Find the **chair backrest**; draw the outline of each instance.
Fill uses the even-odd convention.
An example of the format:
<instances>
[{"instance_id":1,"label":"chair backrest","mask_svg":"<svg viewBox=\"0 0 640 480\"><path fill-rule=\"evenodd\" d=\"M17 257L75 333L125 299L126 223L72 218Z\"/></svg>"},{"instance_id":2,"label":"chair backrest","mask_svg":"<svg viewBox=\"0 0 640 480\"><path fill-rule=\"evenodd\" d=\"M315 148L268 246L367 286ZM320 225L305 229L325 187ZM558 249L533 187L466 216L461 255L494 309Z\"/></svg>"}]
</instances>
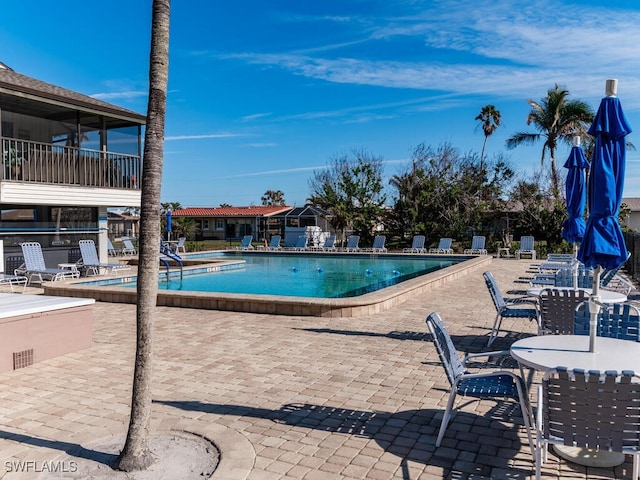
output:
<instances>
[{"instance_id":1,"label":"chair backrest","mask_svg":"<svg viewBox=\"0 0 640 480\"><path fill-rule=\"evenodd\" d=\"M426 323L437 351L446 373L449 382L454 385L458 377L464 374L465 369L461 359L457 352L449 334L440 316L437 312L432 312L426 319Z\"/></svg>"},{"instance_id":2,"label":"chair backrest","mask_svg":"<svg viewBox=\"0 0 640 480\"><path fill-rule=\"evenodd\" d=\"M108 252L115 252L116 250L112 243L112 241L107 236L107 244Z\"/></svg>"},{"instance_id":3,"label":"chair backrest","mask_svg":"<svg viewBox=\"0 0 640 480\"><path fill-rule=\"evenodd\" d=\"M186 241L186 237L179 237L177 242L176 247L182 247L184 246Z\"/></svg>"},{"instance_id":4,"label":"chair backrest","mask_svg":"<svg viewBox=\"0 0 640 480\"><path fill-rule=\"evenodd\" d=\"M610 269L605 270L601 275L600 280L600 285L607 286L613 279L617 275L619 271L629 258L630 258L631 254L628 250L626 260L616 268Z\"/></svg>"},{"instance_id":5,"label":"chair backrest","mask_svg":"<svg viewBox=\"0 0 640 480\"><path fill-rule=\"evenodd\" d=\"M123 238L122 240L124 247L128 250L135 250L135 248L131 240L127 238Z\"/></svg>"},{"instance_id":6,"label":"chair backrest","mask_svg":"<svg viewBox=\"0 0 640 480\"><path fill-rule=\"evenodd\" d=\"M494 277L490 271L488 271L483 273L483 275L485 282L490 294L495 307L498 312L502 311L503 308L506 307L506 303L499 289L496 281Z\"/></svg>"},{"instance_id":7,"label":"chair backrest","mask_svg":"<svg viewBox=\"0 0 640 480\"><path fill-rule=\"evenodd\" d=\"M94 241L89 239L90 240L81 240L78 242L82 259L82 263L87 266L94 265L99 265L100 263Z\"/></svg>"},{"instance_id":8,"label":"chair backrest","mask_svg":"<svg viewBox=\"0 0 640 480\"><path fill-rule=\"evenodd\" d=\"M347 244L346 248L351 249L353 249L358 248L359 240L360 240L360 236L356 235L352 235L348 237Z\"/></svg>"},{"instance_id":9,"label":"chair backrest","mask_svg":"<svg viewBox=\"0 0 640 480\"><path fill-rule=\"evenodd\" d=\"M634 341L640 341L640 311L633 305L626 303L620 304L609 304L598 313L596 335L598 336L615 338ZM588 302L584 302L576 306L574 314L574 335L589 335L590 331L590 315Z\"/></svg>"},{"instance_id":10,"label":"chair backrest","mask_svg":"<svg viewBox=\"0 0 640 480\"><path fill-rule=\"evenodd\" d=\"M574 332L574 313L578 305L588 299L588 296L584 290L564 289L555 289L551 288L542 290L539 298L540 302L540 327L543 332L559 335L572 335Z\"/></svg>"},{"instance_id":11,"label":"chair backrest","mask_svg":"<svg viewBox=\"0 0 640 480\"><path fill-rule=\"evenodd\" d=\"M336 237L333 235L331 235L326 238L324 243L323 248L333 248L336 240Z\"/></svg>"},{"instance_id":12,"label":"chair backrest","mask_svg":"<svg viewBox=\"0 0 640 480\"><path fill-rule=\"evenodd\" d=\"M640 447L640 430L639 426L640 410L640 378L633 372L621 372L609 371L602 373L597 371L569 370L560 367L546 371L539 389L539 417L538 428L542 428L542 438L558 443L584 448L622 452L629 449L637 451Z\"/></svg>"},{"instance_id":13,"label":"chair backrest","mask_svg":"<svg viewBox=\"0 0 640 480\"><path fill-rule=\"evenodd\" d=\"M384 249L384 247L386 240L386 236L382 235L379 235L375 236L372 248L374 250L380 250Z\"/></svg>"},{"instance_id":14,"label":"chair backrest","mask_svg":"<svg viewBox=\"0 0 640 480\"><path fill-rule=\"evenodd\" d=\"M269 244L269 248L279 248L280 246L281 236L279 235L276 235L272 236Z\"/></svg>"},{"instance_id":15,"label":"chair backrest","mask_svg":"<svg viewBox=\"0 0 640 480\"><path fill-rule=\"evenodd\" d=\"M296 243L295 248L305 248L307 245L307 239L306 235L300 235L302 236L298 236Z\"/></svg>"},{"instance_id":16,"label":"chair backrest","mask_svg":"<svg viewBox=\"0 0 640 480\"><path fill-rule=\"evenodd\" d=\"M426 239L424 235L417 235L413 237L412 244L412 249L424 249L425 241Z\"/></svg>"},{"instance_id":17,"label":"chair backrest","mask_svg":"<svg viewBox=\"0 0 640 480\"><path fill-rule=\"evenodd\" d=\"M246 247L250 246L251 242L253 238L251 235L246 235L242 238L240 247Z\"/></svg>"},{"instance_id":18,"label":"chair backrest","mask_svg":"<svg viewBox=\"0 0 640 480\"><path fill-rule=\"evenodd\" d=\"M556 273L554 277L554 285L557 287L574 287L574 278L573 269L571 268L561 268ZM593 285L593 272L591 268L587 268L582 264L578 265L577 278L577 284L575 287L580 288L591 288Z\"/></svg>"},{"instance_id":19,"label":"chair backrest","mask_svg":"<svg viewBox=\"0 0 640 480\"><path fill-rule=\"evenodd\" d=\"M520 251L533 251L534 249L534 237L532 236L522 236L520 242Z\"/></svg>"},{"instance_id":20,"label":"chair backrest","mask_svg":"<svg viewBox=\"0 0 640 480\"><path fill-rule=\"evenodd\" d=\"M22 242L21 247L22 251L25 262L25 266L28 271L43 271L47 269L45 262L43 254L40 243L36 242Z\"/></svg>"},{"instance_id":21,"label":"chair backrest","mask_svg":"<svg viewBox=\"0 0 640 480\"><path fill-rule=\"evenodd\" d=\"M452 238L441 238L439 242L438 249L441 250L450 250L451 248L452 242Z\"/></svg>"},{"instance_id":22,"label":"chair backrest","mask_svg":"<svg viewBox=\"0 0 640 480\"><path fill-rule=\"evenodd\" d=\"M476 250L481 250L485 248L485 236L474 236L472 240L472 244L471 249Z\"/></svg>"}]
</instances>

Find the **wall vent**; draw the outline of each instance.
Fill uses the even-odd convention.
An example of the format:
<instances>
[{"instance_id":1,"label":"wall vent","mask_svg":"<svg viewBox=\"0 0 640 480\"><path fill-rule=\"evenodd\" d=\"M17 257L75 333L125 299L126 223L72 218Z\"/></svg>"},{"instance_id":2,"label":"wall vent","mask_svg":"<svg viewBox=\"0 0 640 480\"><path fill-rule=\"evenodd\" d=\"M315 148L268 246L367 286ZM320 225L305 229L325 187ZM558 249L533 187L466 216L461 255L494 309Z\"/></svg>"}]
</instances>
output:
<instances>
[{"instance_id":1,"label":"wall vent","mask_svg":"<svg viewBox=\"0 0 640 480\"><path fill-rule=\"evenodd\" d=\"M14 370L26 367L32 365L34 362L34 354L33 349L24 350L19 352L14 352L13 355Z\"/></svg>"}]
</instances>

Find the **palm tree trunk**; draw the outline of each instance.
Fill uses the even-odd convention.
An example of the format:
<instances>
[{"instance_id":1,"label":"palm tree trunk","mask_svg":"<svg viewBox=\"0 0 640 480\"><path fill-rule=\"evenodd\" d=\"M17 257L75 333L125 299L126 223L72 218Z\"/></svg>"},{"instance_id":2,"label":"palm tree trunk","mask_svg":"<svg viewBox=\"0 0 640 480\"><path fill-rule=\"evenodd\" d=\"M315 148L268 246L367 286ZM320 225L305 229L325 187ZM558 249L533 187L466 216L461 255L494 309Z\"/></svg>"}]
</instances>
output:
<instances>
[{"instance_id":1,"label":"palm tree trunk","mask_svg":"<svg viewBox=\"0 0 640 480\"><path fill-rule=\"evenodd\" d=\"M123 450L117 460L116 467L120 470L129 471L146 469L153 461L149 449L149 429L152 400L151 393L153 337L158 285L160 238L160 199L163 159L163 149L165 122L166 98L168 79L168 61L170 0L153 0L149 84L149 92L142 178L138 280L137 285L137 339L129 430Z\"/></svg>"},{"instance_id":2,"label":"palm tree trunk","mask_svg":"<svg viewBox=\"0 0 640 480\"><path fill-rule=\"evenodd\" d=\"M559 181L558 172L556 166L555 151L551 149L550 154L550 164L552 188L552 196L556 202L560 201L560 196Z\"/></svg>"},{"instance_id":3,"label":"palm tree trunk","mask_svg":"<svg viewBox=\"0 0 640 480\"><path fill-rule=\"evenodd\" d=\"M485 151L486 146L488 138L488 137L489 136L485 135L482 149L481 154L480 163L480 167L481 171L483 167L483 162Z\"/></svg>"}]
</instances>

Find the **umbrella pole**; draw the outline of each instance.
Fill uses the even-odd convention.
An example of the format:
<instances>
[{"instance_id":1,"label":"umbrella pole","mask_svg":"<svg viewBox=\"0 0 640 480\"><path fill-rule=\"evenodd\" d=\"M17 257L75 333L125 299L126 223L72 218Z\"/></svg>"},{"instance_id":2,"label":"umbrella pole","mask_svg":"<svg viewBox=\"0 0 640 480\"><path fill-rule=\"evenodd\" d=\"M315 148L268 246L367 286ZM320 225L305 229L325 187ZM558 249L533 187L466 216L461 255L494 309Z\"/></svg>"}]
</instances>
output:
<instances>
[{"instance_id":1,"label":"umbrella pole","mask_svg":"<svg viewBox=\"0 0 640 480\"><path fill-rule=\"evenodd\" d=\"M601 266L597 266L594 272L592 294L589 299L590 327L589 333L590 337L589 342L589 351L593 354L595 351L595 347L597 332L597 327L598 315L602 307L602 303L600 302L599 287L601 271Z\"/></svg>"},{"instance_id":2,"label":"umbrella pole","mask_svg":"<svg viewBox=\"0 0 640 480\"><path fill-rule=\"evenodd\" d=\"M574 258L572 263L573 285L574 289L578 289L579 285L578 284L578 263L577 256L578 248L577 243L573 243L574 251Z\"/></svg>"}]
</instances>

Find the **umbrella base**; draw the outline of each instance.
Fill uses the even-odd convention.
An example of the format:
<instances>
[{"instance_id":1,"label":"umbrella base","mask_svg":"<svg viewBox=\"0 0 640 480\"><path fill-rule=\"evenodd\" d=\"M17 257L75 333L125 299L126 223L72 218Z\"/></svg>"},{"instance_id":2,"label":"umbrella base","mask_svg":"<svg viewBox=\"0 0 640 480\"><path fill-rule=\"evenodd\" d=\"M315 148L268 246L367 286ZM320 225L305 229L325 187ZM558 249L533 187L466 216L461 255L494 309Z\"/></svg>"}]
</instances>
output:
<instances>
[{"instance_id":1,"label":"umbrella base","mask_svg":"<svg viewBox=\"0 0 640 480\"><path fill-rule=\"evenodd\" d=\"M557 455L573 463L585 466L592 467L607 468L617 466L623 464L626 456L622 453L587 449L554 444L553 448Z\"/></svg>"}]
</instances>

